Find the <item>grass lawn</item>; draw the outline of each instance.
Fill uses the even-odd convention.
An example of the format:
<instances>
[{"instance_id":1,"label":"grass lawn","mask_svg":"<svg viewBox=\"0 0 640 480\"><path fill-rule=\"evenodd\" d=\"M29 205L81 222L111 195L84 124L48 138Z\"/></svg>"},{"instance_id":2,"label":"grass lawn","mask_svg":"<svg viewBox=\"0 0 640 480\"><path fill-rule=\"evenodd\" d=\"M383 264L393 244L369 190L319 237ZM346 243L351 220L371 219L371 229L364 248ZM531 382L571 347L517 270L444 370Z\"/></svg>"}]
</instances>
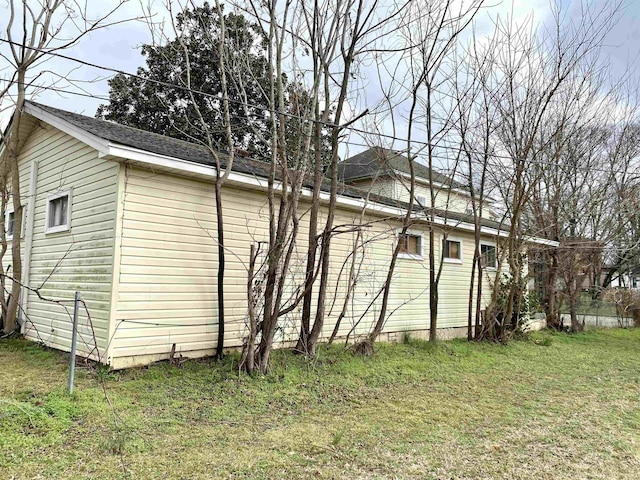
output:
<instances>
[{"instance_id":1,"label":"grass lawn","mask_svg":"<svg viewBox=\"0 0 640 480\"><path fill-rule=\"evenodd\" d=\"M292 478L585 479L640 479L640 330L604 330L575 334L535 333L528 341L515 341L506 346L443 341L436 348L418 340L395 346L379 345L377 355L362 360L338 349L326 350L311 364L284 352L276 352L273 371L268 377L252 378L237 375L234 356L221 365L208 361L187 362L181 369L165 364L122 372L81 371L73 398L65 393L68 357L20 340L0 341L0 478L189 478ZM98 380L103 378L117 417L115 422Z\"/></svg>"}]
</instances>

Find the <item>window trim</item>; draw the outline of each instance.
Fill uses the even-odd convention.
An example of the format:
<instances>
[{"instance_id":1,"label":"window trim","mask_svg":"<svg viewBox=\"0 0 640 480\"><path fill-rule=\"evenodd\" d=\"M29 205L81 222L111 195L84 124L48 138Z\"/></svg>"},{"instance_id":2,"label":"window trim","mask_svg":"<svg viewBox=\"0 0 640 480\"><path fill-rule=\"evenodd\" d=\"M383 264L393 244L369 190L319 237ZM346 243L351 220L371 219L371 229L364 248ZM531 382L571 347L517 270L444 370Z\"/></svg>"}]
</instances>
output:
<instances>
[{"instance_id":1,"label":"window trim","mask_svg":"<svg viewBox=\"0 0 640 480\"><path fill-rule=\"evenodd\" d=\"M462 237L452 236L450 235L445 237L443 234L441 244L442 251L441 252L441 257L444 263L455 264L459 265L463 264L464 249L464 243ZM444 256L444 241L449 241L458 242L460 245L460 258L448 257Z\"/></svg>"},{"instance_id":2,"label":"window trim","mask_svg":"<svg viewBox=\"0 0 640 480\"><path fill-rule=\"evenodd\" d=\"M424 236L423 232L407 229L405 235L415 236L419 238L419 254L406 253L402 252L398 252L398 258L416 260L424 260ZM402 229L398 229L395 236L396 238L396 246L400 236L402 233Z\"/></svg>"},{"instance_id":3,"label":"window trim","mask_svg":"<svg viewBox=\"0 0 640 480\"><path fill-rule=\"evenodd\" d=\"M480 256L482 259L482 246L486 246L493 247L495 250L495 262L494 266L484 266L481 268L485 271L497 271L498 257L497 245L493 242L485 241L481 241L480 246Z\"/></svg>"},{"instance_id":4,"label":"window trim","mask_svg":"<svg viewBox=\"0 0 640 480\"><path fill-rule=\"evenodd\" d=\"M72 194L72 189L58 192L47 197L46 203L45 218L44 233L47 234L66 232L70 231L71 227ZM51 202L66 196L68 197L67 206L67 216L65 224L49 227L50 206Z\"/></svg>"},{"instance_id":5,"label":"window trim","mask_svg":"<svg viewBox=\"0 0 640 480\"><path fill-rule=\"evenodd\" d=\"M14 208L15 207L11 206L6 209L4 223L5 221L5 229L6 239L7 241L11 241L14 237L14 233L9 234L8 230L10 221L9 219L11 214L15 212Z\"/></svg>"},{"instance_id":6,"label":"window trim","mask_svg":"<svg viewBox=\"0 0 640 480\"><path fill-rule=\"evenodd\" d=\"M426 208L427 206L427 199L426 195L424 195L416 194L414 197L416 202L418 206L422 208ZM422 201L420 200L421 198L422 200Z\"/></svg>"},{"instance_id":7,"label":"window trim","mask_svg":"<svg viewBox=\"0 0 640 480\"><path fill-rule=\"evenodd\" d=\"M15 231L11 234L8 233L9 219L10 214L14 213L15 211L12 203L8 204L5 213L5 232L7 241L13 241ZM28 204L22 206L23 211L22 220L22 230L20 238L25 238L26 226L27 210Z\"/></svg>"}]
</instances>

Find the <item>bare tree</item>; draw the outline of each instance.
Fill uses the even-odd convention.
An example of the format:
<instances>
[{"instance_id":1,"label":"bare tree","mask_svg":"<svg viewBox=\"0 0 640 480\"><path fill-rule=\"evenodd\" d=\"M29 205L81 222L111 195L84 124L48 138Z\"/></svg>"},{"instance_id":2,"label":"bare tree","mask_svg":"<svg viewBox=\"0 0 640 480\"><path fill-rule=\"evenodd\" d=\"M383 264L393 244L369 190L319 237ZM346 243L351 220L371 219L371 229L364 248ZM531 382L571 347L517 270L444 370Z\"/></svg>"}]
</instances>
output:
<instances>
[{"instance_id":1,"label":"bare tree","mask_svg":"<svg viewBox=\"0 0 640 480\"><path fill-rule=\"evenodd\" d=\"M438 304L439 300L438 289L443 269L443 247L437 248L440 253L437 263L436 258L437 232L442 232L443 246L448 236L447 227L438 226L437 219L443 216L442 208L447 209L453 185L437 185L434 174L438 155L452 160L448 174L455 177L460 160L461 149L441 147L452 128L452 116L455 111L455 104L449 102L443 88L448 74L452 74L448 64L460 35L470 24L482 5L483 1L476 1L456 7L452 1L441 3L430 3L425 10L422 5L412 4L407 10L402 23L402 34L405 44L395 67L382 67L393 74L391 84L385 94L384 103L391 115L394 128L397 121L394 116L406 115L406 147L402 150L407 152L409 176L407 188L409 194L406 214L400 221L401 227L397 237L403 238L417 216L414 211L416 191L415 154L424 152L428 174L429 197L425 205L418 205L417 211L429 221L428 238L430 317L429 332L430 342L437 339ZM367 339L362 343L364 351L370 351L370 347L382 331L387 318L388 303L396 262L403 244L398 240L393 251L386 278L381 290L381 306L375 323ZM392 107L394 103L406 105L406 112Z\"/></svg>"},{"instance_id":2,"label":"bare tree","mask_svg":"<svg viewBox=\"0 0 640 480\"><path fill-rule=\"evenodd\" d=\"M467 339L471 341L480 330L481 322L483 285L488 267L495 267L496 273L500 272L498 249L500 242L496 239L495 245L483 254L481 247L483 219L493 219L494 214L490 206L492 199L489 194L491 189L490 176L496 157L492 141L496 119L495 109L491 108L495 92L491 81L493 57L495 49L496 35L488 38L482 44L474 29L473 37L465 48L459 49L456 61L456 75L451 78L452 93L456 107L453 136L461 143L462 159L461 175L465 178L469 190L470 200L470 212L473 219L474 233L473 256L469 287L467 315ZM502 222L498 222L499 232L502 228ZM496 274L487 279L495 281Z\"/></svg>"},{"instance_id":3,"label":"bare tree","mask_svg":"<svg viewBox=\"0 0 640 480\"><path fill-rule=\"evenodd\" d=\"M301 15L304 20L305 28L310 34L306 42L310 49L313 63L314 91L318 95L314 113L314 130L313 189L309 219L308 246L306 258L305 286L300 333L296 347L296 351L313 354L324 324L326 295L328 284L330 245L337 190L337 167L340 130L337 126L331 129L330 142L330 166L331 178L330 203L325 227L321 236L318 235L318 219L320 208L320 194L324 178L321 144L321 131L330 119L336 124L340 123L350 84L351 70L357 53L356 48L364 35L363 26L363 10L364 2L357 3L347 2L343 11L339 10L339 5L333 6L333 2L315 2L311 5L301 4ZM335 65L339 62L344 66L341 77L338 98L334 105L330 85ZM321 272L315 318L312 326L311 322L311 312L313 297L313 288L318 268ZM346 15L352 8L356 11L351 39L343 37L345 30ZM320 258L317 263L317 252L321 245ZM320 100L326 107L320 112ZM338 10L333 15L327 14L335 8ZM331 116L332 107L335 108L335 116Z\"/></svg>"},{"instance_id":4,"label":"bare tree","mask_svg":"<svg viewBox=\"0 0 640 480\"><path fill-rule=\"evenodd\" d=\"M582 290L589 271L594 264L601 261L602 243L597 241L583 238L564 238L557 250L558 250L559 265L558 269L561 277L564 282L564 286L563 293L568 303L570 316L570 331L575 332L583 330L584 324L579 321L577 314L577 308L578 298Z\"/></svg>"},{"instance_id":5,"label":"bare tree","mask_svg":"<svg viewBox=\"0 0 640 480\"><path fill-rule=\"evenodd\" d=\"M248 73L243 62L234 61L233 51L246 51L250 46L238 46L227 35L227 27L222 5L216 0L212 11L216 16L218 26L217 30L211 31L204 27L206 23L202 17L203 11L191 0L183 2L169 1L165 5L170 18L171 29L169 34L149 21L150 28L154 35L154 43L169 49L169 61L175 57L181 60L180 67L182 74L175 79L180 83L176 86L186 91L189 101L187 112L193 113L193 117L184 118L184 124L189 125L189 130L196 133L179 132L206 148L215 169L214 192L216 215L217 281L217 335L216 358L222 359L225 335L225 237L222 187L231 173L237 149L237 134L232 129L229 72L237 69L244 74ZM208 122L201 106L210 103L200 97L199 85L194 84L192 65L193 61L204 49L215 53L211 63L216 66L220 76L220 99L216 101L222 117L222 132L218 131ZM191 36L193 28L203 30L202 35L195 39ZM154 17L149 6L148 19ZM157 48L156 53L162 54L163 48ZM203 38L207 43L206 47L200 44ZM170 109L175 106L169 104L165 107ZM198 44L192 45L195 40Z\"/></svg>"},{"instance_id":6,"label":"bare tree","mask_svg":"<svg viewBox=\"0 0 640 480\"><path fill-rule=\"evenodd\" d=\"M291 57L295 43L290 34L294 29L296 3L290 0L281 5L275 0L266 4L250 4L249 8L264 33L267 44L267 57L270 83L264 86L265 97L269 106L269 141L267 195L269 226L264 278L264 289L259 292L262 297L261 322L251 318L256 315L252 302L258 303L251 296L251 278L255 275L254 268L249 269L249 332L244 344L242 368L251 373L256 369L263 373L267 371L271 352L280 317L296 308L303 296L297 294L288 305L284 305L288 284L288 274L295 248L300 222L298 209L310 162L311 142L314 126L313 119L318 110L314 101L317 97L312 95L298 105L295 119L285 111L285 98L286 92L283 73L287 59ZM286 153L292 142L299 142L294 161L290 163ZM287 135L293 122L298 135ZM249 263L255 266L256 254L253 249Z\"/></svg>"},{"instance_id":7,"label":"bare tree","mask_svg":"<svg viewBox=\"0 0 640 480\"><path fill-rule=\"evenodd\" d=\"M493 147L503 155L497 170L502 173L496 184L505 203L509 226L505 245L509 276L513 279L504 293L494 288L491 307L487 314L488 320L499 327L490 331L505 332L505 327L514 328L519 321L517 305L523 294L522 277L526 261L523 255L528 235L536 232L527 225L525 214L534 189L542 179L531 166L539 162L542 152L559 134L565 122L549 122L557 111L554 107L562 100L568 102L566 110L569 116L579 113L579 99L570 94L587 79L592 80L597 76L602 64L597 61L604 37L614 24L620 5L614 4L595 11L584 5L584 13L575 23L567 22L560 6L554 6L554 25L547 30L535 29L530 21L518 26L512 18L497 24L500 37L493 62L494 101L491 106L497 113ZM497 297L505 294L504 308L497 309Z\"/></svg>"},{"instance_id":8,"label":"bare tree","mask_svg":"<svg viewBox=\"0 0 640 480\"><path fill-rule=\"evenodd\" d=\"M608 161L606 166L612 173L609 196L608 223L615 234L605 246L603 262L607 264L607 271L597 283L599 288L608 288L616 277L621 285L626 273L640 264L640 194L639 196L640 177L637 173L638 167L637 157L640 150L640 121L637 117L638 113L635 95L631 94L618 103L625 105L625 117L618 123L610 126L610 134L605 146L605 154Z\"/></svg>"},{"instance_id":9,"label":"bare tree","mask_svg":"<svg viewBox=\"0 0 640 480\"><path fill-rule=\"evenodd\" d=\"M314 76L323 83L322 91L325 117L331 111L332 124L329 139L329 149L330 153L328 169L330 176L329 200L325 225L321 235L317 236L318 224L318 214L321 207L319 195L322 182L321 174L319 137L320 131L320 122L326 122L325 118L316 118L314 186L309 225L309 242L307 255L306 290L303 306L301 330L296 350L313 355L325 323L331 264L331 239L335 235L334 220L339 183L338 178L338 166L340 142L344 129L367 113L366 111L343 122L345 109L351 92L352 80L356 73L357 63L365 60L363 56L370 54L371 45L376 43L376 39L388 35L388 26L409 2L395 6L382 16L375 12L379 9L379 1L351 0L346 2L318 4L307 8L308 12L304 15L310 35L311 50L316 52L314 56ZM310 323L313 282L317 274L315 269L319 270L319 284L317 292L315 317L312 327ZM316 251L320 246L320 255L316 266ZM337 87L331 88L332 83Z\"/></svg>"},{"instance_id":10,"label":"bare tree","mask_svg":"<svg viewBox=\"0 0 640 480\"><path fill-rule=\"evenodd\" d=\"M1 55L11 66L0 94L0 103L13 110L7 134L0 134L0 141L4 147L2 162L6 162L8 174L6 184L9 188L13 207L13 228L16 233L11 241L12 261L12 283L7 308L3 318L3 332L8 333L15 331L22 276L21 246L20 233L22 229L23 212L24 206L19 184L20 177L18 160L19 150L23 139L21 129L25 100L41 87L42 77L48 74L54 77L51 83L71 81L63 75L47 72L43 65L49 59L51 54L70 48L78 43L91 32L122 22L122 20L111 20L115 13L128 0L120 0L107 12L96 17L91 16L88 4L73 0L46 0L35 2L9 0L7 11L8 17L7 26L0 41L9 47L9 53ZM7 249L6 236L3 240L3 249Z\"/></svg>"}]
</instances>

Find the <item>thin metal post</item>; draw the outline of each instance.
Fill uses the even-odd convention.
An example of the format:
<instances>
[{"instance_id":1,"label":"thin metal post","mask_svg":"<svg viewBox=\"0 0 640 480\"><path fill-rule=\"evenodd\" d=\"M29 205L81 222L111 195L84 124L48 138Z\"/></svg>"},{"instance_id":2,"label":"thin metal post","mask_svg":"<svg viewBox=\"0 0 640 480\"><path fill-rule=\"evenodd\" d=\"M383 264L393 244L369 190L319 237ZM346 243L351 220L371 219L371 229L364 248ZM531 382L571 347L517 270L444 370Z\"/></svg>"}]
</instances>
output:
<instances>
[{"instance_id":1,"label":"thin metal post","mask_svg":"<svg viewBox=\"0 0 640 480\"><path fill-rule=\"evenodd\" d=\"M76 355L77 332L78 318L78 314L80 298L80 293L76 291L75 294L74 304L73 325L72 335L71 352L70 366L69 381L69 395L73 394L75 373Z\"/></svg>"}]
</instances>

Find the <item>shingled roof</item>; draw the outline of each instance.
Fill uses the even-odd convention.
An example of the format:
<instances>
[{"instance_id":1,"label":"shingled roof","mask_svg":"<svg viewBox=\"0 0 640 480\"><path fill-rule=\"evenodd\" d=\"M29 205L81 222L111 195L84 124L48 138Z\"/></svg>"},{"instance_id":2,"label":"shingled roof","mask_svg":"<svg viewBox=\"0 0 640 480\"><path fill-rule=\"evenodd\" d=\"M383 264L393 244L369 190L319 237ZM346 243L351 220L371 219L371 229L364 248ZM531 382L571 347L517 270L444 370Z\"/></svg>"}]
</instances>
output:
<instances>
[{"instance_id":1,"label":"shingled roof","mask_svg":"<svg viewBox=\"0 0 640 480\"><path fill-rule=\"evenodd\" d=\"M203 146L112 122L70 112L33 102L28 103L88 133L112 143L207 166L213 166L215 161L207 148ZM368 197L369 202L404 209L408 208L408 203L383 196L364 192L345 183L339 183L338 195L361 199ZM233 163L232 171L266 178L269 174L270 164L264 161L236 156ZM435 213L438 217L456 222L474 223L474 216L456 212L437 210ZM481 219L482 226L504 230L507 225L486 219ZM355 158L361 158L352 164L359 164L365 165L367 157L361 154L340 163L349 162ZM396 154L397 158L391 157L392 165L401 166L403 160L401 155ZM433 178L440 182L452 182L448 177L439 174ZM414 162L418 167L415 175L422 176L427 168ZM330 181L324 178L322 188L325 192L330 190ZM225 167L226 154L220 152L222 167ZM305 182L305 187L313 187L312 177ZM420 211L421 207L414 205L413 211ZM458 182L453 182L452 186L459 186Z\"/></svg>"},{"instance_id":2,"label":"shingled roof","mask_svg":"<svg viewBox=\"0 0 640 480\"><path fill-rule=\"evenodd\" d=\"M95 136L113 143L134 148L145 151L207 166L215 166L215 160L207 148L200 145L104 120L62 110L34 102L27 102ZM269 173L269 164L258 160L236 156L233 163L233 170L242 173L256 175L262 177L267 177ZM224 153L220 153L223 168L227 158Z\"/></svg>"},{"instance_id":3,"label":"shingled roof","mask_svg":"<svg viewBox=\"0 0 640 480\"><path fill-rule=\"evenodd\" d=\"M348 183L359 180L385 176L391 176L398 173L406 174L410 174L409 157L405 154L393 150L380 147L372 147L365 151L346 159L339 163L339 175L342 181ZM466 186L437 171L432 170L433 182L440 184L466 190ZM414 160L413 164L415 177L425 180L429 180L429 168L426 166Z\"/></svg>"}]
</instances>

